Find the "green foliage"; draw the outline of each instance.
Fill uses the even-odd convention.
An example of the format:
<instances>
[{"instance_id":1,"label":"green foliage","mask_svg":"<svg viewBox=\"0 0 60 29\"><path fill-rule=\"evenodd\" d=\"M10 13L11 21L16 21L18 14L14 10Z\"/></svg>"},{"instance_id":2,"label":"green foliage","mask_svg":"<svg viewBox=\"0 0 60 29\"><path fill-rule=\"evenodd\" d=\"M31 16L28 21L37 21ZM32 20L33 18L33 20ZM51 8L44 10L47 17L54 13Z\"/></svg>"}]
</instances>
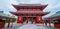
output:
<instances>
[{"instance_id":1,"label":"green foliage","mask_svg":"<svg viewBox=\"0 0 60 29\"><path fill-rule=\"evenodd\" d=\"M15 22L16 20L16 18L12 18L11 17L10 22ZM6 18L6 23L8 23L9 19L10 18Z\"/></svg>"},{"instance_id":2,"label":"green foliage","mask_svg":"<svg viewBox=\"0 0 60 29\"><path fill-rule=\"evenodd\" d=\"M8 23L8 18L6 18L6 23Z\"/></svg>"},{"instance_id":3,"label":"green foliage","mask_svg":"<svg viewBox=\"0 0 60 29\"><path fill-rule=\"evenodd\" d=\"M16 18L14 18L10 20L12 21L10 22L15 22L16 20Z\"/></svg>"}]
</instances>

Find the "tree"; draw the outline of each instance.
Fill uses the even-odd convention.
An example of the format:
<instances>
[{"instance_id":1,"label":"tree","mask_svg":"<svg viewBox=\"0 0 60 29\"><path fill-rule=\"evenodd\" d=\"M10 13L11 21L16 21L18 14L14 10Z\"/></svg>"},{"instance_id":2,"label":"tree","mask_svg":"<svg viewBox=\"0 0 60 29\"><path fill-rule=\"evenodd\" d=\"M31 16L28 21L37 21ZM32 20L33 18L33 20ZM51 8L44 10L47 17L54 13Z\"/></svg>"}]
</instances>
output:
<instances>
[{"instance_id":1,"label":"tree","mask_svg":"<svg viewBox=\"0 0 60 29\"><path fill-rule=\"evenodd\" d=\"M11 17L10 22L15 22L16 20L16 18L12 18ZM6 23L8 23L9 18L6 18Z\"/></svg>"},{"instance_id":2,"label":"tree","mask_svg":"<svg viewBox=\"0 0 60 29\"><path fill-rule=\"evenodd\" d=\"M10 22L15 22L16 20L16 18L14 18L10 20L12 21Z\"/></svg>"}]
</instances>

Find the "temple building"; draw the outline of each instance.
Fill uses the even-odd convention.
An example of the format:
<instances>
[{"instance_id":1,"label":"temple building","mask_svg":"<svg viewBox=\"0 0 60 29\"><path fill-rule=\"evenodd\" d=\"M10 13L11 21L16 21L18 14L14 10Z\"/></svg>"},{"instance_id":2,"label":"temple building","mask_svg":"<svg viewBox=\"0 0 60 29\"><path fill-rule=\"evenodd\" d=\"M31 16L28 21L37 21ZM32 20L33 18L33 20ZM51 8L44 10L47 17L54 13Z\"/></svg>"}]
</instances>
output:
<instances>
[{"instance_id":1,"label":"temple building","mask_svg":"<svg viewBox=\"0 0 60 29\"><path fill-rule=\"evenodd\" d=\"M59 11L54 14L48 17L45 17L46 20L50 20L49 21L50 26L52 22L53 23L55 28L60 28L60 11Z\"/></svg>"},{"instance_id":2,"label":"temple building","mask_svg":"<svg viewBox=\"0 0 60 29\"><path fill-rule=\"evenodd\" d=\"M43 12L43 10L49 5L45 4L47 5L37 4L19 4L17 5L13 4L12 6L18 11L14 12L9 12L17 16L18 18L17 19L17 23L23 24L25 21L27 25L31 20L32 25L35 21L36 24L40 24L43 23L42 16L46 15L50 12Z\"/></svg>"},{"instance_id":3,"label":"temple building","mask_svg":"<svg viewBox=\"0 0 60 29\"><path fill-rule=\"evenodd\" d=\"M8 22L7 23L8 23L8 27L10 26L10 20L13 19L14 17L13 17L10 15L8 16L9 15L4 13L4 11L0 11L0 28L2 28L5 27L6 21L8 19ZM6 18L8 18L6 19Z\"/></svg>"}]
</instances>

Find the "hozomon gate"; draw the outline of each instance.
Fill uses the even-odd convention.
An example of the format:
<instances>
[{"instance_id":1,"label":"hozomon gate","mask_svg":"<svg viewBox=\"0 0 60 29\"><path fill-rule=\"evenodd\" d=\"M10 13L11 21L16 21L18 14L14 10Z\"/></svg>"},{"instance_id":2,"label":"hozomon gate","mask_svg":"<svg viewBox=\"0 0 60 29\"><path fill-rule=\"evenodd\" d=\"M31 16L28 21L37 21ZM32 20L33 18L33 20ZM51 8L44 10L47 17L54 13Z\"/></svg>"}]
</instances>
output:
<instances>
[{"instance_id":1,"label":"hozomon gate","mask_svg":"<svg viewBox=\"0 0 60 29\"><path fill-rule=\"evenodd\" d=\"M30 20L32 24L34 22L38 24L39 24L43 22L42 17L43 16L49 13L50 12L43 12L43 11L48 5L35 4L24 4L14 5L13 3L13 7L16 8L17 11L15 12L9 12L11 13L17 16L18 16L17 23L23 24L24 22L28 23Z\"/></svg>"}]
</instances>

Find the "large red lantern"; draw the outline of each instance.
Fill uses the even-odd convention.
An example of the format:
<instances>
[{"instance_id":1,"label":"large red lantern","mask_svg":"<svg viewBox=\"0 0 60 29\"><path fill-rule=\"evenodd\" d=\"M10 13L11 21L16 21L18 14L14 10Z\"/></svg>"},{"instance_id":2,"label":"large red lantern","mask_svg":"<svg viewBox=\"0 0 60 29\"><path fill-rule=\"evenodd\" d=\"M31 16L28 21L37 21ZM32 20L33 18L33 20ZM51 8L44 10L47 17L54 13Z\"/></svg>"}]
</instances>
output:
<instances>
[{"instance_id":1,"label":"large red lantern","mask_svg":"<svg viewBox=\"0 0 60 29\"><path fill-rule=\"evenodd\" d=\"M23 24L23 20L22 17L18 17L17 21L18 22L16 23Z\"/></svg>"}]
</instances>

